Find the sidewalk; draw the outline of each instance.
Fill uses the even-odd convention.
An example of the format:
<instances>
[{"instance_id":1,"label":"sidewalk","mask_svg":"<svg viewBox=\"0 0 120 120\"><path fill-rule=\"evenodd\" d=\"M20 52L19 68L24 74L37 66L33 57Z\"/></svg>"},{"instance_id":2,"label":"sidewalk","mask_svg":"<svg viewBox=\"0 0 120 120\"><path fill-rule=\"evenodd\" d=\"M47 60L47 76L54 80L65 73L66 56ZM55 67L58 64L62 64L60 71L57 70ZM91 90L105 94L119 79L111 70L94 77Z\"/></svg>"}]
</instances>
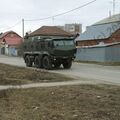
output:
<instances>
[{"instance_id":1,"label":"sidewalk","mask_svg":"<svg viewBox=\"0 0 120 120\"><path fill-rule=\"evenodd\" d=\"M103 81L102 83L97 81L89 81L85 80L87 81L74 80L72 81L63 82L59 82L45 83L34 83L30 84L18 85L0 85L0 90L15 89L26 89L31 88L46 87L46 88L49 87L64 86L73 85L85 85L83 84L88 85L92 85L103 84ZM120 84L116 84L112 83L104 82L104 84L113 85L118 85Z\"/></svg>"}]
</instances>

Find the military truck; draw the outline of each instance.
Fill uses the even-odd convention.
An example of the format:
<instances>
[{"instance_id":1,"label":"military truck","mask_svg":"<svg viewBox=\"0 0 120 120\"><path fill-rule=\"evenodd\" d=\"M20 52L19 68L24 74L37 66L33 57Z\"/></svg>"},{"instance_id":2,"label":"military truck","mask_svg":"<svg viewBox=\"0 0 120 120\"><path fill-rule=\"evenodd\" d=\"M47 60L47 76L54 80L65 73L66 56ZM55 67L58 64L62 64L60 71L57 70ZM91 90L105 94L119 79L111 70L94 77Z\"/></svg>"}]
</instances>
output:
<instances>
[{"instance_id":1,"label":"military truck","mask_svg":"<svg viewBox=\"0 0 120 120\"><path fill-rule=\"evenodd\" d=\"M72 38L37 38L33 40L28 37L28 38L24 40L23 49L24 52L23 57L26 64L26 66L31 67L34 65L37 68L42 68L46 69L59 68L62 64L63 66L63 67L67 69L71 68L72 64L72 60L74 60L76 52L76 48L75 46L74 39Z\"/></svg>"}]
</instances>

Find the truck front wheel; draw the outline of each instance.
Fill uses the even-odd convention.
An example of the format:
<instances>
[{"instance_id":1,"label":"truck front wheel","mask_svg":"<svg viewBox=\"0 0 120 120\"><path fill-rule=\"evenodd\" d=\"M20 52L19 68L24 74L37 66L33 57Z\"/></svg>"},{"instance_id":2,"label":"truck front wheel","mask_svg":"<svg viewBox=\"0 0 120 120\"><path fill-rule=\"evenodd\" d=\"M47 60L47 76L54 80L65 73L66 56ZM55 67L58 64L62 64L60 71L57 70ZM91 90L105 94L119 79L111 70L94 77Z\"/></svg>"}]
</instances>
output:
<instances>
[{"instance_id":1,"label":"truck front wheel","mask_svg":"<svg viewBox=\"0 0 120 120\"><path fill-rule=\"evenodd\" d=\"M29 55L28 54L25 58L25 62L27 67L32 67L32 62Z\"/></svg>"},{"instance_id":2,"label":"truck front wheel","mask_svg":"<svg viewBox=\"0 0 120 120\"><path fill-rule=\"evenodd\" d=\"M44 56L43 59L43 63L42 61L43 65L43 68L48 69L48 70L52 68L51 58L50 60L49 56Z\"/></svg>"},{"instance_id":3,"label":"truck front wheel","mask_svg":"<svg viewBox=\"0 0 120 120\"><path fill-rule=\"evenodd\" d=\"M67 69L71 68L72 64L72 60L70 59L66 59L68 60L64 60L63 63L63 67Z\"/></svg>"}]
</instances>

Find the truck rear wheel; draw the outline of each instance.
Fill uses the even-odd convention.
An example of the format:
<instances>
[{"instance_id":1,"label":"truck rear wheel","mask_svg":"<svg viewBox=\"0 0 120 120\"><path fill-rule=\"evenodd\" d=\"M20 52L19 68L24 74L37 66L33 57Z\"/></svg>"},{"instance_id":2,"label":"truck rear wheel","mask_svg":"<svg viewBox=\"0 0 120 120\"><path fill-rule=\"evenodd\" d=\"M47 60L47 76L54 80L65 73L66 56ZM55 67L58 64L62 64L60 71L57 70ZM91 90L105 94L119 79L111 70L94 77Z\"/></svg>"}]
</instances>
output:
<instances>
[{"instance_id":1,"label":"truck rear wheel","mask_svg":"<svg viewBox=\"0 0 120 120\"><path fill-rule=\"evenodd\" d=\"M51 58L50 60L49 56L44 56L43 60L42 64L43 62L43 68L48 69L48 70L52 68Z\"/></svg>"},{"instance_id":2,"label":"truck rear wheel","mask_svg":"<svg viewBox=\"0 0 120 120\"><path fill-rule=\"evenodd\" d=\"M41 68L41 62L39 57L37 55L34 60L35 67L37 68Z\"/></svg>"},{"instance_id":3,"label":"truck rear wheel","mask_svg":"<svg viewBox=\"0 0 120 120\"><path fill-rule=\"evenodd\" d=\"M71 68L72 64L72 60L70 59L66 59L68 60L64 60L63 63L63 67L67 69Z\"/></svg>"},{"instance_id":4,"label":"truck rear wheel","mask_svg":"<svg viewBox=\"0 0 120 120\"><path fill-rule=\"evenodd\" d=\"M27 67L32 67L32 62L29 55L28 54L25 58L25 62Z\"/></svg>"}]
</instances>

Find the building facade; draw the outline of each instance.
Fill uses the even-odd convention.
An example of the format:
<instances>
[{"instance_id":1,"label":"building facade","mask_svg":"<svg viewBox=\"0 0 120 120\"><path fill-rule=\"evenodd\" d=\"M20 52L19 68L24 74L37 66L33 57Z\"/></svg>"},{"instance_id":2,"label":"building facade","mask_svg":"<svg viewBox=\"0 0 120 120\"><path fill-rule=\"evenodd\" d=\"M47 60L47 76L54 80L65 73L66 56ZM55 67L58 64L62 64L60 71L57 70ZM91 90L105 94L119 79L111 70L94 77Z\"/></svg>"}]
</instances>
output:
<instances>
[{"instance_id":1,"label":"building facade","mask_svg":"<svg viewBox=\"0 0 120 120\"><path fill-rule=\"evenodd\" d=\"M74 24L66 24L63 26L56 26L59 28L70 33L74 35L82 33L82 24L78 24L72 23Z\"/></svg>"},{"instance_id":2,"label":"building facade","mask_svg":"<svg viewBox=\"0 0 120 120\"><path fill-rule=\"evenodd\" d=\"M73 34L78 34L82 33L82 24L65 24L64 29L64 30Z\"/></svg>"},{"instance_id":3,"label":"building facade","mask_svg":"<svg viewBox=\"0 0 120 120\"><path fill-rule=\"evenodd\" d=\"M18 49L21 44L23 41L21 36L20 36L16 33L12 31L7 31L9 32L6 32L0 35L0 54L2 54L12 56L17 56L18 54Z\"/></svg>"}]
</instances>

